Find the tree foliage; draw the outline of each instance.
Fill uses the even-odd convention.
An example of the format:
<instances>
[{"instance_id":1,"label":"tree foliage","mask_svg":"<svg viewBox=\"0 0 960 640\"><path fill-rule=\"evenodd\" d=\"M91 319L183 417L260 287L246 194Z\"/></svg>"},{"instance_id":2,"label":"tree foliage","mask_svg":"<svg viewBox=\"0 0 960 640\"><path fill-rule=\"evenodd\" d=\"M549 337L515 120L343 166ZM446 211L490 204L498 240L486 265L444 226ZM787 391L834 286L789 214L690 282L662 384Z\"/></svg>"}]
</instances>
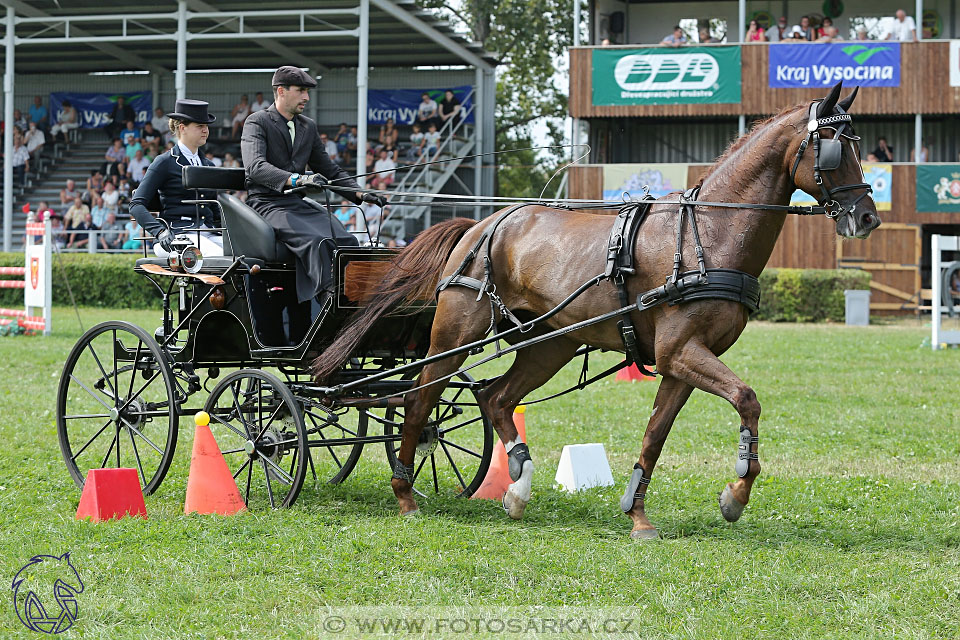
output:
<instances>
[{"instance_id":1,"label":"tree foliage","mask_svg":"<svg viewBox=\"0 0 960 640\"><path fill-rule=\"evenodd\" d=\"M497 69L496 142L497 151L532 146L532 124L546 122L549 139L553 145L563 142L563 120L567 113L566 81L561 80L561 86L557 86L557 64L566 64L567 48L572 43L572 2L566 0L420 0L422 7L440 12L467 29L474 40L498 57L500 64ZM522 152L497 156L500 172L498 192L509 196L538 195L565 150L555 153Z\"/></svg>"}]
</instances>

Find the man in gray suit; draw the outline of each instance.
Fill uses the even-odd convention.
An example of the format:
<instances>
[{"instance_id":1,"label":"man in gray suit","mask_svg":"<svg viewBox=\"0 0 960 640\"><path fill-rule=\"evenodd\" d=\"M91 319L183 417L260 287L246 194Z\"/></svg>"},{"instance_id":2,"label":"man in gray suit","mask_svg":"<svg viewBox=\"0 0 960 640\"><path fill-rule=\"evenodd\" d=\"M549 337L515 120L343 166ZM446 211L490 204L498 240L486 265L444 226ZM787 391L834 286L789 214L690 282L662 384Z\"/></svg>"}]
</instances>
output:
<instances>
[{"instance_id":1,"label":"man in gray suit","mask_svg":"<svg viewBox=\"0 0 960 640\"><path fill-rule=\"evenodd\" d=\"M361 191L358 183L329 158L320 139L316 123L302 114L309 97L309 89L318 86L314 79L297 67L283 65L273 75L274 104L247 117L241 137L241 151L246 174L247 204L253 208L275 229L278 238L297 257L297 292L299 301L304 302L330 289L332 285L331 271L333 251L338 246L355 246L359 243L332 214L306 201L299 194L284 194L283 190L308 185L322 185L328 182L346 187L342 195L358 205L363 201L385 204L383 197ZM308 164L315 174L307 176L303 175Z\"/></svg>"}]
</instances>

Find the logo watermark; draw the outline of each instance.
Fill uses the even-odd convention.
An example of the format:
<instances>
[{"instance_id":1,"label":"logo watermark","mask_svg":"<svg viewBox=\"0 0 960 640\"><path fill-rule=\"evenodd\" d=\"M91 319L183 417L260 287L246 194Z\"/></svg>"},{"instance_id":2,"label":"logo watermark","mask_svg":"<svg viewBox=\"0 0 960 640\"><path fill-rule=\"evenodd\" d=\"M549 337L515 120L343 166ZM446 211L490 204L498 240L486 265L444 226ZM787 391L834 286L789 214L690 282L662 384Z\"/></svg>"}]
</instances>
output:
<instances>
[{"instance_id":1,"label":"logo watermark","mask_svg":"<svg viewBox=\"0 0 960 640\"><path fill-rule=\"evenodd\" d=\"M71 562L69 551L60 556L42 555L35 556L16 573L11 586L14 596L14 604L18 618L28 629L46 634L59 634L70 628L77 618L79 611L77 597L85 588L78 572Z\"/></svg>"}]
</instances>

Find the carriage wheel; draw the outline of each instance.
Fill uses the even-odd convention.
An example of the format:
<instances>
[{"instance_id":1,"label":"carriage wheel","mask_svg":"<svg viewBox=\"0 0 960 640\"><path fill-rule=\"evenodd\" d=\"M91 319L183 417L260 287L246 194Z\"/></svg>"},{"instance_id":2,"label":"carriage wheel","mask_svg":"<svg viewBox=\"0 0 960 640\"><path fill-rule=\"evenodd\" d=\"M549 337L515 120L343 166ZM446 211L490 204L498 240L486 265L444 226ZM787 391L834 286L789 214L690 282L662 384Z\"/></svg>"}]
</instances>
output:
<instances>
[{"instance_id":1,"label":"carriage wheel","mask_svg":"<svg viewBox=\"0 0 960 640\"><path fill-rule=\"evenodd\" d=\"M206 402L205 409L210 416L210 428L249 509L268 504L272 507L289 507L296 499L302 487L308 464L306 432L300 406L287 386L274 375L258 369L242 369L229 374L219 381Z\"/></svg>"},{"instance_id":2,"label":"carriage wheel","mask_svg":"<svg viewBox=\"0 0 960 640\"><path fill-rule=\"evenodd\" d=\"M491 421L479 410L474 392L468 389L447 387L444 391L419 439L414 460L414 490L423 497L428 492L466 497L471 496L481 485L489 468L494 442L494 432ZM389 408L382 419L373 414L375 419L383 423L385 435L396 435L395 439L385 443L388 461L392 469L396 466L403 420L403 409ZM473 382L470 374L460 373L458 379L465 382Z\"/></svg>"},{"instance_id":3,"label":"carriage wheel","mask_svg":"<svg viewBox=\"0 0 960 640\"><path fill-rule=\"evenodd\" d=\"M338 484L347 478L355 467L361 456L364 445L353 440L367 436L369 419L366 410L351 410L338 414L334 414L319 405L309 401L302 401L302 407L311 455L309 460L314 477L329 477L328 484Z\"/></svg>"},{"instance_id":4,"label":"carriage wheel","mask_svg":"<svg viewBox=\"0 0 960 640\"><path fill-rule=\"evenodd\" d=\"M137 469L144 494L150 494L160 485L169 468L175 451L178 422L178 407L174 401L175 383L164 353L153 337L136 325L120 321L110 321L96 325L83 334L68 355L58 386L56 422L60 447L69 472L78 486L82 489L89 469L131 467Z\"/></svg>"}]
</instances>

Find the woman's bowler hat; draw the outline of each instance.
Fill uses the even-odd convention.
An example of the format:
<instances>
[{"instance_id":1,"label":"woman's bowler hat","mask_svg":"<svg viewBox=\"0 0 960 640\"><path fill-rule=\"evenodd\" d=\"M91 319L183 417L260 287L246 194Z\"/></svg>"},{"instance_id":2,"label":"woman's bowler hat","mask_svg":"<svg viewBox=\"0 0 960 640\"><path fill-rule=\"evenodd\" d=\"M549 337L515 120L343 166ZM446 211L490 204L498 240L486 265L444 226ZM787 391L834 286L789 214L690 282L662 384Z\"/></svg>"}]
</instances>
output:
<instances>
[{"instance_id":1,"label":"woman's bowler hat","mask_svg":"<svg viewBox=\"0 0 960 640\"><path fill-rule=\"evenodd\" d=\"M178 99L173 112L166 114L166 118L173 118L186 121L207 124L214 122L217 118L213 115L208 113L208 103L204 101L185 99Z\"/></svg>"}]
</instances>

